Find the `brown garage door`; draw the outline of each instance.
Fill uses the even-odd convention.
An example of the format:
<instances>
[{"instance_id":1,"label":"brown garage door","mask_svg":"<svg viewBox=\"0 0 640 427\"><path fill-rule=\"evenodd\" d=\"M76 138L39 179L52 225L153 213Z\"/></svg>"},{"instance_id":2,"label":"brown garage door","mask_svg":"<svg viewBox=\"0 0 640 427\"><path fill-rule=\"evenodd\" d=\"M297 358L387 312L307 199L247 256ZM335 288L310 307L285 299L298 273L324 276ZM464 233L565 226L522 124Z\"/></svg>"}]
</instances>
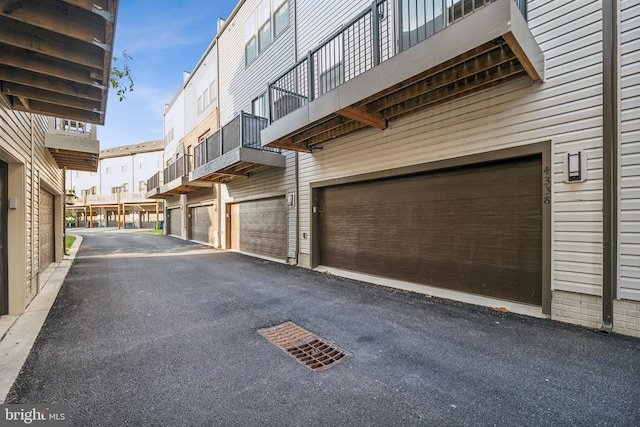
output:
<instances>
[{"instance_id":1,"label":"brown garage door","mask_svg":"<svg viewBox=\"0 0 640 427\"><path fill-rule=\"evenodd\" d=\"M446 170L419 175L329 187L318 190L319 261L322 265L494 297L541 305L542 275L542 247L541 158L537 157L520 159Z\"/></svg>"},{"instance_id":2,"label":"brown garage door","mask_svg":"<svg viewBox=\"0 0 640 427\"><path fill-rule=\"evenodd\" d=\"M232 248L246 252L270 257L285 260L287 256L287 210L285 197L274 198L243 202L231 206L231 220L230 229L232 234L231 239Z\"/></svg>"},{"instance_id":3,"label":"brown garage door","mask_svg":"<svg viewBox=\"0 0 640 427\"><path fill-rule=\"evenodd\" d=\"M217 220L217 211L213 205L207 205L209 206L192 207L189 211L190 220L191 240L210 244L216 244Z\"/></svg>"},{"instance_id":4,"label":"brown garage door","mask_svg":"<svg viewBox=\"0 0 640 427\"><path fill-rule=\"evenodd\" d=\"M179 208L175 208L173 209L167 209L167 227L168 225L167 234L169 235L181 237L182 219L182 210Z\"/></svg>"},{"instance_id":5,"label":"brown garage door","mask_svg":"<svg viewBox=\"0 0 640 427\"><path fill-rule=\"evenodd\" d=\"M54 229L54 196L45 190L41 189L40 192L39 215L39 230L40 266L41 271L45 269L48 265L54 261L55 250Z\"/></svg>"}]
</instances>

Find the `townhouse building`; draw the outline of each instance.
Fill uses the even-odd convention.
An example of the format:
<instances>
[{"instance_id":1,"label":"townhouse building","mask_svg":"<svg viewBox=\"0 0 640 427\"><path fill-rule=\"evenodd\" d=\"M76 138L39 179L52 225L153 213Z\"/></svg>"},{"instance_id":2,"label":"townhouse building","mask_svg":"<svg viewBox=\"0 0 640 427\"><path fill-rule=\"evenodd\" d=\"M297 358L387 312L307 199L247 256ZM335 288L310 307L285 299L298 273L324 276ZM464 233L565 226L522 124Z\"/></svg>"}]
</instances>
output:
<instances>
[{"instance_id":1,"label":"townhouse building","mask_svg":"<svg viewBox=\"0 0 640 427\"><path fill-rule=\"evenodd\" d=\"M112 54L113 38L118 7L118 0L96 0L91 2L34 1L5 3L0 11L0 127L0 314L21 314L41 289L41 275L51 263L60 262L64 255L65 169L96 171L99 149L95 126L104 124Z\"/></svg>"},{"instance_id":2,"label":"townhouse building","mask_svg":"<svg viewBox=\"0 0 640 427\"><path fill-rule=\"evenodd\" d=\"M164 153L164 141L158 140L100 150L98 161L97 171L93 172L74 170L66 170L66 190L69 197L67 201L66 209L69 214L66 221L67 227L86 227L153 228L161 226L164 216L162 200L147 199L145 195L148 175L162 166Z\"/></svg>"},{"instance_id":3,"label":"townhouse building","mask_svg":"<svg viewBox=\"0 0 640 427\"><path fill-rule=\"evenodd\" d=\"M639 71L640 0L578 2L558 0L383 0L371 1L241 0L214 39L206 56L215 52L218 124L199 136L186 182L190 185L215 184L219 218L219 247L393 287L626 334L640 337L640 96ZM184 96L184 121L197 104Z\"/></svg>"}]
</instances>

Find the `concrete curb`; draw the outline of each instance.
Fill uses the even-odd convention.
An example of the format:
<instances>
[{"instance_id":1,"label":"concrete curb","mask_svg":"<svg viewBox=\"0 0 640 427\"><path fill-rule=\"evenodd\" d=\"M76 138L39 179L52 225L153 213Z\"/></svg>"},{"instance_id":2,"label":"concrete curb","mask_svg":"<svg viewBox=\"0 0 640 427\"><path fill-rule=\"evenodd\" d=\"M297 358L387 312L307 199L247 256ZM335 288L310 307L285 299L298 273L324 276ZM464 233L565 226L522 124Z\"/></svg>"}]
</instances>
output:
<instances>
[{"instance_id":1,"label":"concrete curb","mask_svg":"<svg viewBox=\"0 0 640 427\"><path fill-rule=\"evenodd\" d=\"M42 272L40 278L41 288L39 293L30 303L23 314L0 316L0 402L4 402L12 386L20 372L43 325L54 301L66 277L82 241L82 236L76 235L76 239L69 251L60 263L52 263L46 270Z\"/></svg>"}]
</instances>

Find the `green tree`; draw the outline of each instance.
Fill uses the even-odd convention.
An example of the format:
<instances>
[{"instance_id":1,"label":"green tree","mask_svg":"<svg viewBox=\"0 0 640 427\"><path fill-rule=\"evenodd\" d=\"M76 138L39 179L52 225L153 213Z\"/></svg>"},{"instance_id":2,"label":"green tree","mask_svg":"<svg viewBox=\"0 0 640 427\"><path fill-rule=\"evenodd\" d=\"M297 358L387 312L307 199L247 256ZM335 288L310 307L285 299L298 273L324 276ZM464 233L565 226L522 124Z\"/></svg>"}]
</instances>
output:
<instances>
[{"instance_id":1,"label":"green tree","mask_svg":"<svg viewBox=\"0 0 640 427\"><path fill-rule=\"evenodd\" d=\"M118 68L115 64L120 58L114 56L110 76L110 81L112 88L116 89L116 93L120 101L122 101L126 98L126 94L134 90L134 84L129 63L133 58L125 49L122 53L122 57L124 60L124 65L122 68Z\"/></svg>"}]
</instances>

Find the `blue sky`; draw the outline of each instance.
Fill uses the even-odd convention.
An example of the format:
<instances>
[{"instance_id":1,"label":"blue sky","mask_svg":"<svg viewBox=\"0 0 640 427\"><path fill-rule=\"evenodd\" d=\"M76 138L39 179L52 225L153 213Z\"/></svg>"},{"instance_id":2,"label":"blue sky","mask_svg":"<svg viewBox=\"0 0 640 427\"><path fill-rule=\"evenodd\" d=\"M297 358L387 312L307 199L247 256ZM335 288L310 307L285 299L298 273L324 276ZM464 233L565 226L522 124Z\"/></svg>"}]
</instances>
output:
<instances>
[{"instance_id":1,"label":"blue sky","mask_svg":"<svg viewBox=\"0 0 640 427\"><path fill-rule=\"evenodd\" d=\"M114 64L121 69L123 65L122 51L126 50L134 59L130 62L134 83L134 91L126 95L126 99L121 103L112 88L109 93L105 126L97 128L101 149L153 140L163 139L163 119L164 105L170 102L182 84L184 71L191 72L215 35L218 18L227 18L239 0L125 0L120 2L116 28L114 55L120 59Z\"/></svg>"}]
</instances>

